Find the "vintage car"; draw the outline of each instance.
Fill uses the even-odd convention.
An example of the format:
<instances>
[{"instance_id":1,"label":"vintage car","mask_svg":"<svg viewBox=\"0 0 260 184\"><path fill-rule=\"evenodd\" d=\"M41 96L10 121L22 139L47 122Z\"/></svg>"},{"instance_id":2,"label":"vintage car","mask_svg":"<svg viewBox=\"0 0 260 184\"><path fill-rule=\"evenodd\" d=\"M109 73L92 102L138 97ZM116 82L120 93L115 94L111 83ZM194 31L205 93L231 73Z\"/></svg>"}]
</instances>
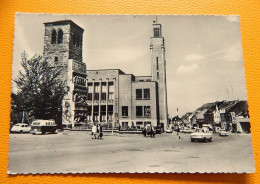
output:
<instances>
[{"instance_id":1,"label":"vintage car","mask_svg":"<svg viewBox=\"0 0 260 184\"><path fill-rule=\"evenodd\" d=\"M219 132L219 136L228 136L228 132L224 130L220 130Z\"/></svg>"},{"instance_id":2,"label":"vintage car","mask_svg":"<svg viewBox=\"0 0 260 184\"><path fill-rule=\"evenodd\" d=\"M24 123L19 123L15 124L11 129L10 132L13 133L30 133L31 129L31 127Z\"/></svg>"},{"instance_id":3,"label":"vintage car","mask_svg":"<svg viewBox=\"0 0 260 184\"><path fill-rule=\"evenodd\" d=\"M167 133L172 133L173 132L172 128L168 128L164 131Z\"/></svg>"},{"instance_id":4,"label":"vintage car","mask_svg":"<svg viewBox=\"0 0 260 184\"><path fill-rule=\"evenodd\" d=\"M55 121L53 120L36 120L32 122L31 127L31 133L35 135L36 134L44 134L48 132L53 134L57 133Z\"/></svg>"},{"instance_id":5,"label":"vintage car","mask_svg":"<svg viewBox=\"0 0 260 184\"><path fill-rule=\"evenodd\" d=\"M190 128L186 128L186 126L184 129L180 130L180 132L185 133L191 133L195 132L195 130Z\"/></svg>"},{"instance_id":6,"label":"vintage car","mask_svg":"<svg viewBox=\"0 0 260 184\"><path fill-rule=\"evenodd\" d=\"M213 137L213 133L207 129L196 129L196 130L193 134L192 132L190 138L192 143L193 142L196 141L194 140L206 142L207 141L211 142Z\"/></svg>"}]
</instances>

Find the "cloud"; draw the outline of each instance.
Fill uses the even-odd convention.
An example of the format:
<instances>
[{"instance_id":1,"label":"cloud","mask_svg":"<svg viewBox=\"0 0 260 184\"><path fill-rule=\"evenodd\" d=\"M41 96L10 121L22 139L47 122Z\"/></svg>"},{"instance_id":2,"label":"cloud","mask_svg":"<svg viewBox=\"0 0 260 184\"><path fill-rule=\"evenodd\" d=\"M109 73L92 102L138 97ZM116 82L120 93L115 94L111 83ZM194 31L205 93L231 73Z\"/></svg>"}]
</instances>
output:
<instances>
[{"instance_id":1,"label":"cloud","mask_svg":"<svg viewBox=\"0 0 260 184\"><path fill-rule=\"evenodd\" d=\"M231 16L226 16L226 20L230 22L239 22L239 16L233 16L229 15Z\"/></svg>"},{"instance_id":2,"label":"cloud","mask_svg":"<svg viewBox=\"0 0 260 184\"><path fill-rule=\"evenodd\" d=\"M243 61L243 56L242 47L240 42L235 42L231 47L222 49L220 50L215 51L207 55L207 61L215 62L216 61L224 61L239 62Z\"/></svg>"},{"instance_id":3,"label":"cloud","mask_svg":"<svg viewBox=\"0 0 260 184\"><path fill-rule=\"evenodd\" d=\"M184 58L188 61L198 61L204 59L204 56L196 54L190 54L188 55Z\"/></svg>"},{"instance_id":4,"label":"cloud","mask_svg":"<svg viewBox=\"0 0 260 184\"><path fill-rule=\"evenodd\" d=\"M197 64L194 64L185 66L182 65L177 68L177 73L181 74L185 74L190 73L196 71L199 67L199 65Z\"/></svg>"}]
</instances>

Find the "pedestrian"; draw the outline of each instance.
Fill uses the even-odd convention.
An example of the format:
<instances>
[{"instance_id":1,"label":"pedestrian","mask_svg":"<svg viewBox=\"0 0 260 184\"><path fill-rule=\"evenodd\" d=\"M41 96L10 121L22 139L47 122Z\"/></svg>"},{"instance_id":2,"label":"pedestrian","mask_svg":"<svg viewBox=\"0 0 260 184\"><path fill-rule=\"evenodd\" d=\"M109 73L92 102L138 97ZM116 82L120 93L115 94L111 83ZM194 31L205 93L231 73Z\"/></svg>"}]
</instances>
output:
<instances>
[{"instance_id":1,"label":"pedestrian","mask_svg":"<svg viewBox=\"0 0 260 184\"><path fill-rule=\"evenodd\" d=\"M155 133L154 128L155 127L151 126L151 137L155 137Z\"/></svg>"},{"instance_id":2,"label":"pedestrian","mask_svg":"<svg viewBox=\"0 0 260 184\"><path fill-rule=\"evenodd\" d=\"M95 123L94 123L92 127L92 139L96 139L97 129L97 127Z\"/></svg>"},{"instance_id":3,"label":"pedestrian","mask_svg":"<svg viewBox=\"0 0 260 184\"><path fill-rule=\"evenodd\" d=\"M98 139L102 139L103 136L102 127L100 124L98 124L97 129L98 135Z\"/></svg>"},{"instance_id":4,"label":"pedestrian","mask_svg":"<svg viewBox=\"0 0 260 184\"><path fill-rule=\"evenodd\" d=\"M146 127L144 127L143 132L145 138L147 134L147 132Z\"/></svg>"}]
</instances>

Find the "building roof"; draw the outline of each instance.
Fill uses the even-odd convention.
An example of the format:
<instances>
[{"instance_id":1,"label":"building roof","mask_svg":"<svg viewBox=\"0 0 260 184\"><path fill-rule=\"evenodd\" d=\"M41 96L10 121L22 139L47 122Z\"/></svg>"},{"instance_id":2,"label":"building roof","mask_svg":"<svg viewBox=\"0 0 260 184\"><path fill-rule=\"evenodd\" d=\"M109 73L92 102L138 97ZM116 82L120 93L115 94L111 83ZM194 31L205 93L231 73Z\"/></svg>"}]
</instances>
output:
<instances>
[{"instance_id":1,"label":"building roof","mask_svg":"<svg viewBox=\"0 0 260 184\"><path fill-rule=\"evenodd\" d=\"M203 109L203 110L197 113L196 116L197 119L204 119L204 115L208 109Z\"/></svg>"},{"instance_id":2,"label":"building roof","mask_svg":"<svg viewBox=\"0 0 260 184\"><path fill-rule=\"evenodd\" d=\"M70 20L59 20L61 21L47 22L43 23L46 25L63 25L70 24L82 30L83 32L84 30L84 29L77 25L77 24Z\"/></svg>"},{"instance_id":3,"label":"building roof","mask_svg":"<svg viewBox=\"0 0 260 184\"><path fill-rule=\"evenodd\" d=\"M87 72L90 71L105 71L114 70L118 70L119 72L119 74L125 74L122 70L118 69L100 69L96 70L87 70ZM132 74L131 73L131 75L132 75Z\"/></svg>"}]
</instances>

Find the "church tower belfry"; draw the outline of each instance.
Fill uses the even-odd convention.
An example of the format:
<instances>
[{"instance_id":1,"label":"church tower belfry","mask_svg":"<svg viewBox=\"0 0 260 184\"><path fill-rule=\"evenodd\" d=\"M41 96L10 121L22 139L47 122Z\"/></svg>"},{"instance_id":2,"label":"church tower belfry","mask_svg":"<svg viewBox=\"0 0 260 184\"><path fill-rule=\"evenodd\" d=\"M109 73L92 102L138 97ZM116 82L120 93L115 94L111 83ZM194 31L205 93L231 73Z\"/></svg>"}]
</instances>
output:
<instances>
[{"instance_id":1,"label":"church tower belfry","mask_svg":"<svg viewBox=\"0 0 260 184\"><path fill-rule=\"evenodd\" d=\"M159 24L157 20L153 22L153 37L150 38L150 42L151 60L151 70L152 80L157 82L158 84L158 94L159 114L159 119L160 123L164 123L164 128L166 128L168 124L168 114L167 95L166 74L166 70L165 51L164 38L162 35L162 27L160 23Z\"/></svg>"},{"instance_id":2,"label":"church tower belfry","mask_svg":"<svg viewBox=\"0 0 260 184\"><path fill-rule=\"evenodd\" d=\"M60 20L62 21L48 22L44 23L45 28L44 39L44 44L43 59L49 62L50 66L60 71L59 77L60 81L64 88L64 94L62 102L61 122L58 123L64 128L72 128L81 121L82 122L87 111L85 102L87 98L87 79L86 64L82 60L82 51L83 35L84 29L83 29L72 21L70 20Z\"/></svg>"}]
</instances>

